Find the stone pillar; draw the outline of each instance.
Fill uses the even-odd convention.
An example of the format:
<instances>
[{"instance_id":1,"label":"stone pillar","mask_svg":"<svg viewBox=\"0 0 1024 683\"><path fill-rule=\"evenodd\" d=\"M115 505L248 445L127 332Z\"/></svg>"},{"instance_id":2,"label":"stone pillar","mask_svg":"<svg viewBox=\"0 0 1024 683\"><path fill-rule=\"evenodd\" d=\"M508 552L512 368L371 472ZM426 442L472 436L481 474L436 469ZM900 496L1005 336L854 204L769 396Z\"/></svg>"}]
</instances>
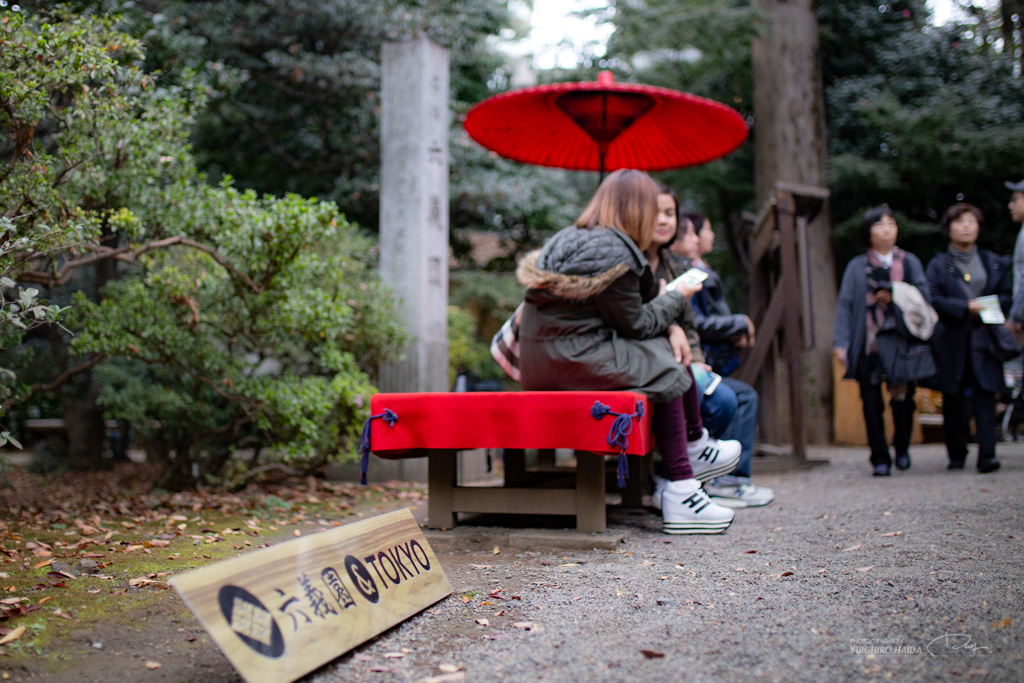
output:
<instances>
[{"instance_id":1,"label":"stone pillar","mask_svg":"<svg viewBox=\"0 0 1024 683\"><path fill-rule=\"evenodd\" d=\"M407 42L384 43L382 51L382 88L380 221L381 277L398 296L411 341L401 358L380 368L380 389L387 392L448 392L447 300L448 296L448 134L449 52L424 37Z\"/></svg>"}]
</instances>

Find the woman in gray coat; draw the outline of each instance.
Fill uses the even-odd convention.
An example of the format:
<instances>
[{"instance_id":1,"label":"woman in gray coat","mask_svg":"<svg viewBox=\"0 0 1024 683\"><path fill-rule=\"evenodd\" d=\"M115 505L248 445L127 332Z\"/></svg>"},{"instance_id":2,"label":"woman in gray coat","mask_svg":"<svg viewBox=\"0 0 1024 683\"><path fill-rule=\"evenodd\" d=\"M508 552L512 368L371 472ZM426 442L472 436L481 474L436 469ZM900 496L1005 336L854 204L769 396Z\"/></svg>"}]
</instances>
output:
<instances>
[{"instance_id":1,"label":"woman in gray coat","mask_svg":"<svg viewBox=\"0 0 1024 683\"><path fill-rule=\"evenodd\" d=\"M670 480L662 500L663 531L674 534L721 533L732 523L733 511L711 502L701 488L701 482L732 470L739 457L739 443L712 441L701 425L697 390L689 370L681 362L686 344L684 330L672 324L680 318L693 291L668 291L658 287L642 249L649 245L657 219L658 185L643 172L621 169L607 176L575 225L556 233L541 250L528 254L519 265L516 276L527 289L520 329L520 366L522 387L527 390L630 390L646 394L653 405L652 429Z\"/></svg>"},{"instance_id":2,"label":"woman in gray coat","mask_svg":"<svg viewBox=\"0 0 1024 683\"><path fill-rule=\"evenodd\" d=\"M853 258L846 268L839 293L834 331L833 355L846 366L845 378L859 380L874 476L889 476L892 462L885 437L883 417L884 405L881 393L881 382L885 380L889 387L895 431L896 468L903 470L910 468L909 446L913 423L915 382L911 381L894 386L891 380L896 373L881 360L879 343L888 335L895 335L899 325L896 308L892 302L892 282L905 282L917 288L926 302L931 300L923 266L917 257L896 247L898 228L892 211L884 205L867 211L861 221L861 237L868 249L867 253Z\"/></svg>"}]
</instances>

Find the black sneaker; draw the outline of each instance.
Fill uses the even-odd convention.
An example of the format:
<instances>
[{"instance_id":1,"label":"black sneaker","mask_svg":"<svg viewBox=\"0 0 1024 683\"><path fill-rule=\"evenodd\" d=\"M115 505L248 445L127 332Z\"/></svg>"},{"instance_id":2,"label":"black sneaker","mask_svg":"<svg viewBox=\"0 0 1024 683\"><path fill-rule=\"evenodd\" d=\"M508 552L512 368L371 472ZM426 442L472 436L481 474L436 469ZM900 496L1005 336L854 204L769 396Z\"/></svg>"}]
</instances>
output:
<instances>
[{"instance_id":1,"label":"black sneaker","mask_svg":"<svg viewBox=\"0 0 1024 683\"><path fill-rule=\"evenodd\" d=\"M964 469L965 465L964 461L950 461L947 467L948 470L960 470Z\"/></svg>"},{"instance_id":2,"label":"black sneaker","mask_svg":"<svg viewBox=\"0 0 1024 683\"><path fill-rule=\"evenodd\" d=\"M890 465L884 464L880 464L873 467L873 476L890 476Z\"/></svg>"},{"instance_id":3,"label":"black sneaker","mask_svg":"<svg viewBox=\"0 0 1024 683\"><path fill-rule=\"evenodd\" d=\"M995 456L983 460L979 460L977 466L978 472L983 474L997 471L1001 465Z\"/></svg>"},{"instance_id":4,"label":"black sneaker","mask_svg":"<svg viewBox=\"0 0 1024 683\"><path fill-rule=\"evenodd\" d=\"M896 467L900 470L906 470L910 468L911 462L909 454L905 453L897 455L895 459L895 463Z\"/></svg>"}]
</instances>

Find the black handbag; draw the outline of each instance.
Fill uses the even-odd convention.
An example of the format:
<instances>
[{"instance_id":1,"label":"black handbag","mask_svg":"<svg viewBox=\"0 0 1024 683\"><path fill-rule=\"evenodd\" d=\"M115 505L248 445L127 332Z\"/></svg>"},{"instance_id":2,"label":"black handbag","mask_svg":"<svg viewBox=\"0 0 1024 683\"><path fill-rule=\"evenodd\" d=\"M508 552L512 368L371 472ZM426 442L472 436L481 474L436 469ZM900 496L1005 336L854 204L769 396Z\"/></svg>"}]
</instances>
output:
<instances>
[{"instance_id":1,"label":"black handbag","mask_svg":"<svg viewBox=\"0 0 1024 683\"><path fill-rule=\"evenodd\" d=\"M986 324L990 342L988 352L997 360L1002 363L1012 360L1021 354L1021 350L1013 334L1002 325L996 324Z\"/></svg>"},{"instance_id":2,"label":"black handbag","mask_svg":"<svg viewBox=\"0 0 1024 683\"><path fill-rule=\"evenodd\" d=\"M876 339L880 364L891 386L897 386L911 382L918 382L933 377L937 372L930 345L911 336L905 336L894 330L879 332Z\"/></svg>"}]
</instances>

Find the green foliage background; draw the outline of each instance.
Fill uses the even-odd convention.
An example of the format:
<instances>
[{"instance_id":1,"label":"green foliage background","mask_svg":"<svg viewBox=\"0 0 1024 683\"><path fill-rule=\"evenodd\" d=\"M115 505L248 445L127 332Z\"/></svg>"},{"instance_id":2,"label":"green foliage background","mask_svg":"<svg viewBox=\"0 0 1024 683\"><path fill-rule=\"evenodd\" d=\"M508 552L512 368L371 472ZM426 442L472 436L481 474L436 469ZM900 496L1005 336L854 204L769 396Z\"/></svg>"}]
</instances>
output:
<instances>
[{"instance_id":1,"label":"green foliage background","mask_svg":"<svg viewBox=\"0 0 1024 683\"><path fill-rule=\"evenodd\" d=\"M857 232L860 215L868 208L887 202L898 213L902 245L927 261L936 249L945 248L935 225L943 210L960 200L980 205L988 218L980 243L1001 253L1009 253L1019 227L1011 222L1006 207L1009 198L1002 181L1024 179L1024 84L1012 50L1000 48L1001 20L998 11L973 8L964 23L934 27L924 0L898 0L881 4L850 0L822 0L817 4L827 113L831 203L837 271L862 249ZM728 158L697 168L664 174L663 180L680 191L685 203L708 214L722 237L714 259L727 276L736 272L729 250L730 229L741 210L755 211L753 187L753 137L758 134L753 112L750 42L761 28L758 16L746 0L646 0L613 3L615 32L609 44L606 61L619 78L677 88L729 104L748 117L752 139ZM739 278L732 277L732 297L735 305L742 303Z\"/></svg>"}]
</instances>

